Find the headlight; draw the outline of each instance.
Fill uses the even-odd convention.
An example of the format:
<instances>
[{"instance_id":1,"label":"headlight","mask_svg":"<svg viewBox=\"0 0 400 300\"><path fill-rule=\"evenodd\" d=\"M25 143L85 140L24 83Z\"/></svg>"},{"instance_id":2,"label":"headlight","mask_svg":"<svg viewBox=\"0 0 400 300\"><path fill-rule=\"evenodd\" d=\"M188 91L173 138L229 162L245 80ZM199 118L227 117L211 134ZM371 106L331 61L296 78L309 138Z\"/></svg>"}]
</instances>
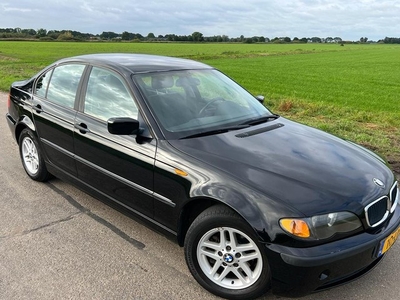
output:
<instances>
[{"instance_id":1,"label":"headlight","mask_svg":"<svg viewBox=\"0 0 400 300\"><path fill-rule=\"evenodd\" d=\"M344 233L353 231L361 227L362 225L358 217L352 213L348 212L338 212L315 216L308 218L301 219L297 218L286 218L280 220L280 226L288 233L297 237L315 239L317 240L330 238L337 233Z\"/></svg>"}]
</instances>

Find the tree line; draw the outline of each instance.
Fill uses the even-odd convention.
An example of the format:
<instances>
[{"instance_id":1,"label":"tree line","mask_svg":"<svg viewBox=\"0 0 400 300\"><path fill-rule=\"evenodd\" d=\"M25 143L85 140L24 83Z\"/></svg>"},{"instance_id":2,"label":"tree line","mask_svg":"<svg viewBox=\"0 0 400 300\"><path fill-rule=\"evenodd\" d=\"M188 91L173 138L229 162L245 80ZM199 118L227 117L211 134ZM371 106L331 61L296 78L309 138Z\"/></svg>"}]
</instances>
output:
<instances>
[{"instance_id":1,"label":"tree line","mask_svg":"<svg viewBox=\"0 0 400 300\"><path fill-rule=\"evenodd\" d=\"M189 35L175 35L177 34L156 35L150 32L145 37L139 33L133 33L126 31L121 33L111 32L103 32L100 34L82 33L77 31L67 30L48 30L41 28L37 30L33 29L9 28L0 28L0 39L34 39L46 41L51 41L55 40L62 41L87 41L91 40L134 41L138 42L143 41L158 41L181 42L229 42L252 43L338 43L342 44L346 42L358 42L362 43L373 42L366 37L362 37L357 41L344 41L339 37L304 37L300 38L296 37L292 38L288 37L278 37L270 38L262 36L245 37L244 35L235 38L231 38L226 35L205 36L199 32L194 32ZM400 44L400 38L392 38L386 37L376 42L392 44Z\"/></svg>"}]
</instances>

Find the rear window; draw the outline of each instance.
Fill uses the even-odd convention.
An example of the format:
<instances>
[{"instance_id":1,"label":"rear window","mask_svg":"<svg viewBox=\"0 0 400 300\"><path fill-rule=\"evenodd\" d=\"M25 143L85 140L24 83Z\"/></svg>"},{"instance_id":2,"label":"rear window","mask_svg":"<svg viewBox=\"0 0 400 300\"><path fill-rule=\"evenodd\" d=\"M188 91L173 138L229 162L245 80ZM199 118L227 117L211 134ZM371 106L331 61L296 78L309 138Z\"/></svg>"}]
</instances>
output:
<instances>
[{"instance_id":1,"label":"rear window","mask_svg":"<svg viewBox=\"0 0 400 300\"><path fill-rule=\"evenodd\" d=\"M63 65L55 68L51 76L50 83L49 81L46 97L48 100L68 108L73 108L74 106L76 94L85 66L83 65L74 64L70 65ZM46 85L48 80L48 75L44 74L39 80L36 87L36 92L39 96L39 93L43 94L45 91L45 87L39 87L39 84Z\"/></svg>"}]
</instances>

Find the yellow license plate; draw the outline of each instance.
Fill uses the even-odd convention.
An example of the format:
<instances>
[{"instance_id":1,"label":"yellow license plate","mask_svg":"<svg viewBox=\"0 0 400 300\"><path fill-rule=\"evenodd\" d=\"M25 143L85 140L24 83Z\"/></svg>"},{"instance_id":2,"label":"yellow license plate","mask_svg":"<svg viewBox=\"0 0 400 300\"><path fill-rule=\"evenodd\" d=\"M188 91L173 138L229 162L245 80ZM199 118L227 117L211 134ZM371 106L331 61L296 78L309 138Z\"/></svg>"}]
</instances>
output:
<instances>
[{"instance_id":1,"label":"yellow license plate","mask_svg":"<svg viewBox=\"0 0 400 300\"><path fill-rule=\"evenodd\" d=\"M400 234L400 227L397 229L390 235L384 240L381 242L378 256L380 256L390 249L393 245L397 239Z\"/></svg>"}]
</instances>

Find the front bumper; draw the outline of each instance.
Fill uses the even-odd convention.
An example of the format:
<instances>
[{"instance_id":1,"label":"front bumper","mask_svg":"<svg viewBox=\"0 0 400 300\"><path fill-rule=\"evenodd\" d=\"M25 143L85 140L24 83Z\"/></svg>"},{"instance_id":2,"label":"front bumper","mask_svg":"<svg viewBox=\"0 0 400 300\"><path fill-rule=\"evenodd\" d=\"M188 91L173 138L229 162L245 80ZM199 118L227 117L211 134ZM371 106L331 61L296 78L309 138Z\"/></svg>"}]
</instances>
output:
<instances>
[{"instance_id":1,"label":"front bumper","mask_svg":"<svg viewBox=\"0 0 400 300\"><path fill-rule=\"evenodd\" d=\"M395 231L400 225L400 208L399 204L390 219L381 229L379 233L374 234L364 233L341 240L326 244L307 248L295 248L272 244L266 246L273 280L272 285L272 289L275 294L292 297L303 296L312 292L325 289L348 282L366 273L379 263L384 255L378 256L380 246L381 242Z\"/></svg>"}]
</instances>

